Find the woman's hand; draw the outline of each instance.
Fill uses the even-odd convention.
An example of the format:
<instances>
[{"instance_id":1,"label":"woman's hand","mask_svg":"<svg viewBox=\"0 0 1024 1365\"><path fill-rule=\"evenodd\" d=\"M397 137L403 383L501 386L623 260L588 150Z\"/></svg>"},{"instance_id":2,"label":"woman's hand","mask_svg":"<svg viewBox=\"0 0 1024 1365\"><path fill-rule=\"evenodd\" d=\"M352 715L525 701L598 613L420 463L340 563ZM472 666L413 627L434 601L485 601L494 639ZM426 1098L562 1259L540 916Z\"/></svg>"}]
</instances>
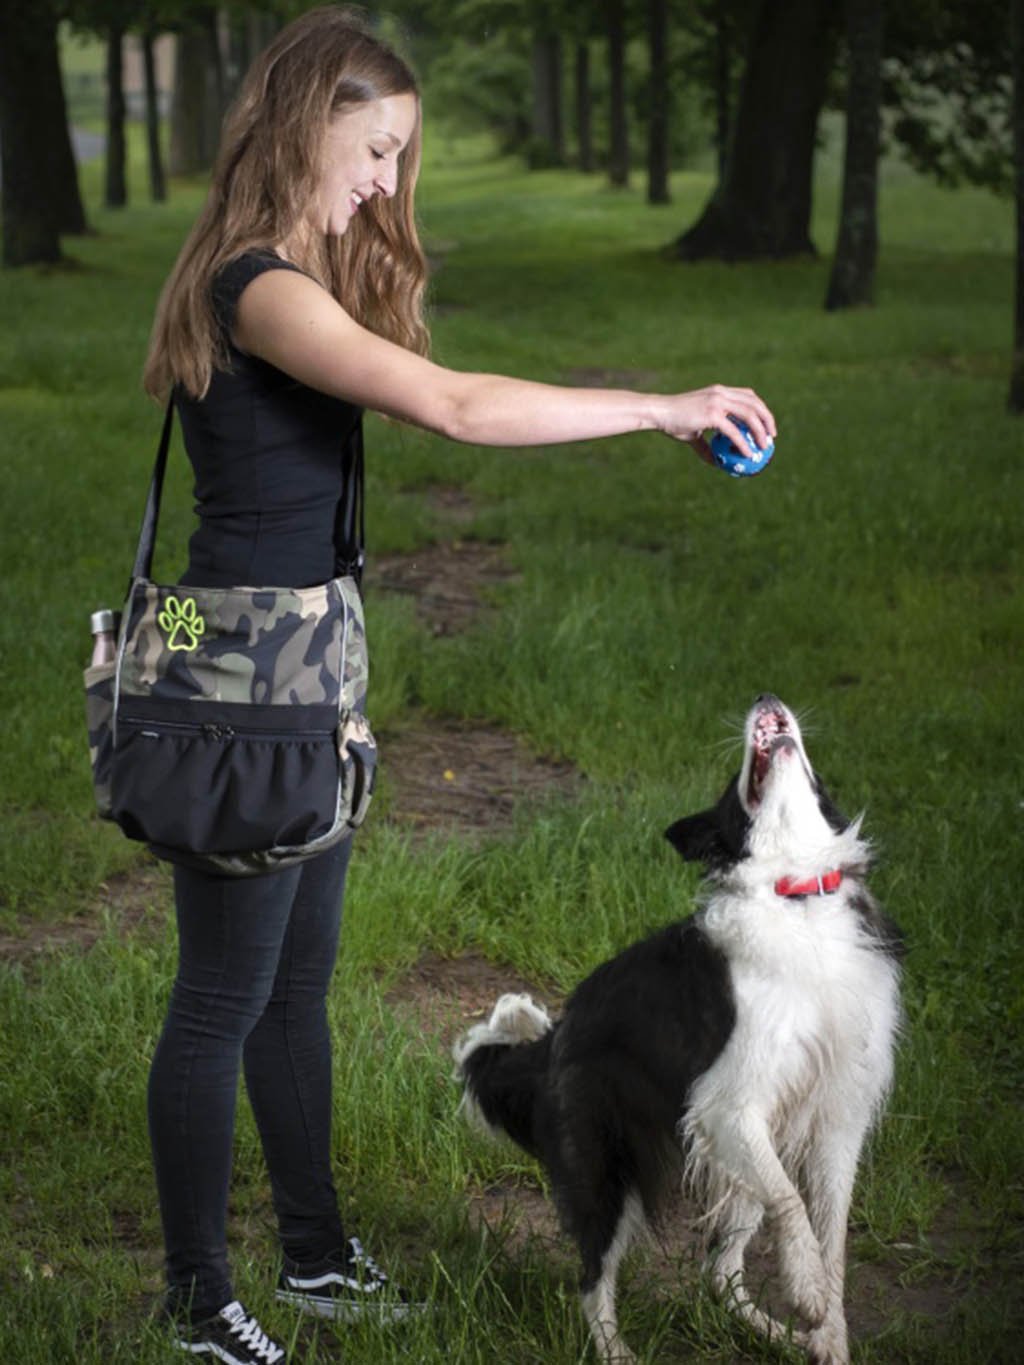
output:
<instances>
[{"instance_id":1,"label":"woman's hand","mask_svg":"<svg viewBox=\"0 0 1024 1365\"><path fill-rule=\"evenodd\" d=\"M704 433L710 430L724 433L740 450L746 450L746 443L734 419L739 419L749 427L758 446L763 448L775 439L777 434L774 417L769 408L753 390L716 384L699 390L665 397L658 405L658 426L666 435L691 445L700 457L710 464L715 464Z\"/></svg>"}]
</instances>

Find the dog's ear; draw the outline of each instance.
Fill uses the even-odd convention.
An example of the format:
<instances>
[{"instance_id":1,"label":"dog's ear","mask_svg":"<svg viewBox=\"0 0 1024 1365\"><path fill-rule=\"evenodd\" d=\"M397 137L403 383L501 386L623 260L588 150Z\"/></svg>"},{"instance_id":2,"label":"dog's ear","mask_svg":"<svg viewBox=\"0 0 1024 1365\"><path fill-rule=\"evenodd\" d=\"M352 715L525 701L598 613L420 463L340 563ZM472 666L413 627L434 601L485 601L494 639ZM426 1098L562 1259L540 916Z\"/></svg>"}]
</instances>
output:
<instances>
[{"instance_id":1,"label":"dog's ear","mask_svg":"<svg viewBox=\"0 0 1024 1365\"><path fill-rule=\"evenodd\" d=\"M716 811L712 809L676 821L665 832L665 836L684 860L712 864L721 860L725 850L716 816Z\"/></svg>"},{"instance_id":2,"label":"dog's ear","mask_svg":"<svg viewBox=\"0 0 1024 1365\"><path fill-rule=\"evenodd\" d=\"M734 864L743 857L750 823L739 796L738 778L734 776L715 807L677 821L665 832L668 839L685 860L700 862L710 870L720 871Z\"/></svg>"}]
</instances>

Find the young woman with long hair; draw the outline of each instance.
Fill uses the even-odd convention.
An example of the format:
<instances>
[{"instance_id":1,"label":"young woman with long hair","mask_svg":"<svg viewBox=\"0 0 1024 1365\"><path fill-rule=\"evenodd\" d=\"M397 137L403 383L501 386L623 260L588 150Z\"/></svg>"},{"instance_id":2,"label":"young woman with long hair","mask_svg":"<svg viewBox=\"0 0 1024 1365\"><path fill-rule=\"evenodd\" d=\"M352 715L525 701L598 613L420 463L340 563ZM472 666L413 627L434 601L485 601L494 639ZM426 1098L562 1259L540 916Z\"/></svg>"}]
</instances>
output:
<instances>
[{"instance_id":1,"label":"young woman with long hair","mask_svg":"<svg viewBox=\"0 0 1024 1365\"><path fill-rule=\"evenodd\" d=\"M330 6L309 11L282 31L253 65L226 123L209 196L161 295L145 371L145 387L160 399L173 394L194 471L198 517L183 582L212 587L245 585L311 586L334 576L334 517L342 490L341 443L364 407L468 443L527 447L655 429L708 455L703 433L716 429L741 442L735 420L746 422L760 446L776 435L773 414L752 390L718 385L673 395L557 387L488 374L456 372L431 362L422 312L426 268L415 225L413 197L420 162L421 110L416 81L406 64L351 10ZM416 1308L342 1226L330 1163L331 1064L325 1000L338 942L349 841L305 863L261 876L235 878L174 866L180 962L149 1082L149 1122L167 1254L168 1307L182 1349L234 1362L278 1362L284 1354L236 1299L227 1260L226 1213L237 1079L242 1068L268 1166L283 1256L277 1295L300 1308L340 1320L368 1313L398 1319Z\"/></svg>"}]
</instances>

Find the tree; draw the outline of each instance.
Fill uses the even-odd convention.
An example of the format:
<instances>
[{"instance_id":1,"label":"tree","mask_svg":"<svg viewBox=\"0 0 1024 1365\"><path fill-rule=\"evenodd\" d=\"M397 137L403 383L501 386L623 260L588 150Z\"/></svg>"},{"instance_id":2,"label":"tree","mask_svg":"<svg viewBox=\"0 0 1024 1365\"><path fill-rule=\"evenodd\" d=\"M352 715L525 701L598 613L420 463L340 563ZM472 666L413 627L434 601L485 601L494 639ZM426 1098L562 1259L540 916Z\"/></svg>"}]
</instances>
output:
<instances>
[{"instance_id":1,"label":"tree","mask_svg":"<svg viewBox=\"0 0 1024 1365\"><path fill-rule=\"evenodd\" d=\"M126 108L123 77L123 53L124 27L120 19L113 19L106 29L106 62L107 130L105 164L105 203L107 207L122 207L127 203L126 148Z\"/></svg>"},{"instance_id":2,"label":"tree","mask_svg":"<svg viewBox=\"0 0 1024 1365\"><path fill-rule=\"evenodd\" d=\"M1016 218L1017 233L1014 343L1009 398L1009 410L1014 413L1024 413L1024 0L1011 0L1011 19L1012 69L1014 86L1013 109L1013 126L1015 161Z\"/></svg>"},{"instance_id":3,"label":"tree","mask_svg":"<svg viewBox=\"0 0 1024 1365\"><path fill-rule=\"evenodd\" d=\"M824 307L829 311L873 302L875 268L878 242L877 213L881 83L884 19L883 0L846 0L847 44L848 57L845 144L840 215L837 244Z\"/></svg>"},{"instance_id":4,"label":"tree","mask_svg":"<svg viewBox=\"0 0 1024 1365\"><path fill-rule=\"evenodd\" d=\"M655 204L669 204L670 141L669 137L671 90L668 78L668 55L669 33L668 0L648 0L649 87L648 142L648 202Z\"/></svg>"},{"instance_id":5,"label":"tree","mask_svg":"<svg viewBox=\"0 0 1024 1365\"><path fill-rule=\"evenodd\" d=\"M53 172L54 149L69 138L57 50L57 18L48 0L8 0L0 9L0 148L2 152L2 257L5 267L58 261L61 257L62 185Z\"/></svg>"},{"instance_id":6,"label":"tree","mask_svg":"<svg viewBox=\"0 0 1024 1365\"><path fill-rule=\"evenodd\" d=\"M563 165L565 161L564 124L562 114L562 39L560 33L547 27L541 27L534 31L532 50L533 96L533 144L530 158L533 165Z\"/></svg>"},{"instance_id":7,"label":"tree","mask_svg":"<svg viewBox=\"0 0 1024 1365\"><path fill-rule=\"evenodd\" d=\"M582 37L575 45L574 80L578 168L588 174L595 168L592 132L592 100L590 82L590 49L588 40Z\"/></svg>"},{"instance_id":8,"label":"tree","mask_svg":"<svg viewBox=\"0 0 1024 1365\"><path fill-rule=\"evenodd\" d=\"M225 82L218 37L216 9L211 3L190 4L177 36L174 88L172 102L170 147L170 167L173 174L182 175L196 174L209 169L217 153L221 122L225 108Z\"/></svg>"},{"instance_id":9,"label":"tree","mask_svg":"<svg viewBox=\"0 0 1024 1365\"><path fill-rule=\"evenodd\" d=\"M160 138L160 113L154 54L156 30L152 24L146 24L140 32L140 43L143 60L145 88L145 109L147 153L151 199L155 202L164 202L167 196L166 181Z\"/></svg>"},{"instance_id":10,"label":"tree","mask_svg":"<svg viewBox=\"0 0 1024 1365\"><path fill-rule=\"evenodd\" d=\"M718 0L714 7L715 37L714 89L715 93L715 141L717 156L718 175L720 180L724 177L731 134L731 98L733 55L732 29L724 0Z\"/></svg>"},{"instance_id":11,"label":"tree","mask_svg":"<svg viewBox=\"0 0 1024 1365\"><path fill-rule=\"evenodd\" d=\"M609 72L609 109L610 131L608 167L610 183L616 187L628 187L630 164L625 78L626 24L625 17L625 0L606 0L606 26Z\"/></svg>"},{"instance_id":12,"label":"tree","mask_svg":"<svg viewBox=\"0 0 1024 1365\"><path fill-rule=\"evenodd\" d=\"M730 151L724 174L697 222L677 239L670 249L678 259L691 260L709 257L731 260L765 257L775 258L814 253L810 230L813 159L817 126L835 50L836 32L830 0L760 0L749 44Z\"/></svg>"}]
</instances>

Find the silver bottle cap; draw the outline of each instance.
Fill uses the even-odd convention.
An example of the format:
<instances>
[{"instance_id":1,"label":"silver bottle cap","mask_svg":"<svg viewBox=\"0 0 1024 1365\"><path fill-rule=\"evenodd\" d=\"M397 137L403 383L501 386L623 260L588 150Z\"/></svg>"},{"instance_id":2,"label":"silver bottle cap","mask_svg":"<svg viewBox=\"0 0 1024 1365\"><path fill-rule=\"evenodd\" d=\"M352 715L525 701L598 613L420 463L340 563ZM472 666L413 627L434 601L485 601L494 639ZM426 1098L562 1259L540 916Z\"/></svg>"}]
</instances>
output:
<instances>
[{"instance_id":1,"label":"silver bottle cap","mask_svg":"<svg viewBox=\"0 0 1024 1365\"><path fill-rule=\"evenodd\" d=\"M101 609L92 613L90 617L90 630L93 635L110 632L114 632L116 624L116 613L110 609Z\"/></svg>"}]
</instances>

